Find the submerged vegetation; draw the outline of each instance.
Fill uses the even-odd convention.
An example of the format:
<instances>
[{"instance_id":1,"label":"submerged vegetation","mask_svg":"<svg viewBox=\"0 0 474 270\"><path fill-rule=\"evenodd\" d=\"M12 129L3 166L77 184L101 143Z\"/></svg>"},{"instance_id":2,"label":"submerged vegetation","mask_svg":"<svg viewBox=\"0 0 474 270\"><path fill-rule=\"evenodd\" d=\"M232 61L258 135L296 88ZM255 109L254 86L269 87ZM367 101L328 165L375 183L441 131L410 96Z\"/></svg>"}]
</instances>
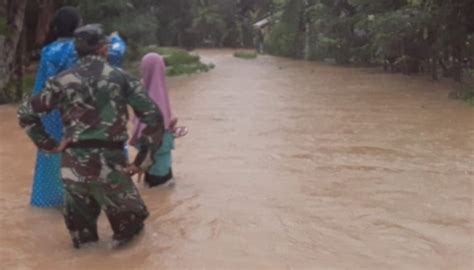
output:
<instances>
[{"instance_id":1,"label":"submerged vegetation","mask_svg":"<svg viewBox=\"0 0 474 270\"><path fill-rule=\"evenodd\" d=\"M240 51L234 53L234 57L238 58L247 59L256 59L258 55L257 54L256 52Z\"/></svg>"},{"instance_id":2,"label":"submerged vegetation","mask_svg":"<svg viewBox=\"0 0 474 270\"><path fill-rule=\"evenodd\" d=\"M194 73L207 72L215 67L212 63L208 64L201 62L199 55L188 52L182 49L167 47L147 46L142 48L141 48L134 54L129 56L127 60L127 70L132 73L138 76L138 64L141 57L148 53L154 52L160 54L164 58L167 69L167 76L176 76L185 74L189 75Z\"/></svg>"}]
</instances>

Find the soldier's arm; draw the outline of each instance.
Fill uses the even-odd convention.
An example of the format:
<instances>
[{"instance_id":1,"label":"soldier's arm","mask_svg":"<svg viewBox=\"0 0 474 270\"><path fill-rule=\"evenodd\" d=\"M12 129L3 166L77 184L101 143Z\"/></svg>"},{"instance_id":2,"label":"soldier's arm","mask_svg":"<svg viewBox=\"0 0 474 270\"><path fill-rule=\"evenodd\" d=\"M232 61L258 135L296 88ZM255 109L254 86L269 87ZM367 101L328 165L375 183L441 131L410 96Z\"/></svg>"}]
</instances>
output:
<instances>
[{"instance_id":1,"label":"soldier's arm","mask_svg":"<svg viewBox=\"0 0 474 270\"><path fill-rule=\"evenodd\" d=\"M138 144L141 146L133 164L138 167L144 170L148 169L154 162L153 157L160 147L164 131L164 125L163 118L159 109L148 96L138 80L128 78L127 95L128 104L132 107L135 113L142 123L146 124L146 128L143 130L141 138L138 138Z\"/></svg>"},{"instance_id":2,"label":"soldier's arm","mask_svg":"<svg viewBox=\"0 0 474 270\"><path fill-rule=\"evenodd\" d=\"M60 87L57 82L51 80L46 83L45 89L39 94L31 98L25 100L21 105L17 113L17 118L18 116L20 126L26 130L26 132L38 148L48 151L54 150L57 146L57 142L52 138L49 135L45 130L40 118L52 110L55 109L61 98L61 94Z\"/></svg>"}]
</instances>

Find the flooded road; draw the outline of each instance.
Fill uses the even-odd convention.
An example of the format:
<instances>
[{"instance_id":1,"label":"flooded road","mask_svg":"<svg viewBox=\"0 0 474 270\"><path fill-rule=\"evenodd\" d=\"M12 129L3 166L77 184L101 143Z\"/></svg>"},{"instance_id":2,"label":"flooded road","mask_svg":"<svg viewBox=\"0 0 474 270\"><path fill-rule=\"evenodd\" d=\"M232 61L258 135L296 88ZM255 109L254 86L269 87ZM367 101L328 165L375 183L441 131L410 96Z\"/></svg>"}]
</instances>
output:
<instances>
[{"instance_id":1,"label":"flooded road","mask_svg":"<svg viewBox=\"0 0 474 270\"><path fill-rule=\"evenodd\" d=\"M148 189L138 184L151 213L144 234L126 250L112 251L107 248L111 233L104 215L100 219L100 245L77 251L73 249L59 211L35 209L28 207L35 154L35 149L17 125L14 106L0 106L0 228L0 269L343 269L473 269L474 217L473 203L474 161L474 110L461 102L446 99L448 87L423 78L381 73L370 70L343 68L265 56L255 60L234 59L229 51L201 51L204 58L216 63L216 69L206 74L170 79L173 112L190 131L189 135L177 141L174 163L177 185L173 188Z\"/></svg>"}]
</instances>

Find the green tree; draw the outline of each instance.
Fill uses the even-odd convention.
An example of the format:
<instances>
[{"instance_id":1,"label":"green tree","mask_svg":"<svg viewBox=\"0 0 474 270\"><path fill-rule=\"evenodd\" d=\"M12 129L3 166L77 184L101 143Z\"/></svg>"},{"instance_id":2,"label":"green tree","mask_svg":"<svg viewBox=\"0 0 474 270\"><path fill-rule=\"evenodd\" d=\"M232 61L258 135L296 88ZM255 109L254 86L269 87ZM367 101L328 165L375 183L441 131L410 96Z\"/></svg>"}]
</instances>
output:
<instances>
[{"instance_id":1,"label":"green tree","mask_svg":"<svg viewBox=\"0 0 474 270\"><path fill-rule=\"evenodd\" d=\"M0 89L4 89L10 82L12 78L20 79L22 76L24 43L21 41L24 40L24 31L25 13L27 1L25 0L1 0L0 3ZM0 92L0 103L2 103L9 99L17 100L21 98L21 83L16 86L16 93L9 93L4 90Z\"/></svg>"},{"instance_id":2,"label":"green tree","mask_svg":"<svg viewBox=\"0 0 474 270\"><path fill-rule=\"evenodd\" d=\"M270 53L292 57L301 57L302 55L301 51L303 46L302 41L302 33L301 28L303 21L300 15L301 15L304 9L303 1L299 0L287 0L289 1L277 3L282 7L281 17L278 23L274 26L266 41L267 45L266 44L267 49Z\"/></svg>"},{"instance_id":3,"label":"green tree","mask_svg":"<svg viewBox=\"0 0 474 270\"><path fill-rule=\"evenodd\" d=\"M409 73L431 70L434 80L438 74L437 64L440 63L445 75L452 76L459 82L464 70L473 57L472 46L469 39L474 31L474 21L471 16L474 12L474 1L470 0L353 0L282 0L273 2L283 10L266 41L271 53L299 58L304 50L305 58L316 59L333 58L339 63L390 64L393 69Z\"/></svg>"},{"instance_id":4,"label":"green tree","mask_svg":"<svg viewBox=\"0 0 474 270\"><path fill-rule=\"evenodd\" d=\"M220 46L220 48L225 37L225 24L224 20L222 16L219 12L219 6L209 1L204 0L200 0L194 8L194 10L192 26L194 30L200 38L203 45L207 45L213 47Z\"/></svg>"}]
</instances>

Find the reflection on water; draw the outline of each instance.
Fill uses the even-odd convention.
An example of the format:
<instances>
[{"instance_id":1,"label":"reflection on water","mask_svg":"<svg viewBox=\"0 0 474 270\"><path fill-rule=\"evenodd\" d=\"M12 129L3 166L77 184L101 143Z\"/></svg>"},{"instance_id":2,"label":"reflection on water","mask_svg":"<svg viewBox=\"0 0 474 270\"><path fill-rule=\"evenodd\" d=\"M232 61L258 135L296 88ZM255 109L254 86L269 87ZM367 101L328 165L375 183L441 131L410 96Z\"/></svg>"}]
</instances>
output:
<instances>
[{"instance_id":1,"label":"reflection on water","mask_svg":"<svg viewBox=\"0 0 474 270\"><path fill-rule=\"evenodd\" d=\"M177 185L173 188L147 189L139 185L151 213L145 232L136 243L124 250L110 251L107 247L111 233L104 217L100 219L101 243L79 251L73 250L59 211L28 208L35 149L17 126L14 106L0 106L0 125L2 133L0 144L0 259L3 269L301 269L472 269L473 241L473 206L474 110L459 102L446 99L447 87L418 77L378 73L371 70L341 68L265 56L255 60L234 59L229 51L202 51L203 58L215 63L217 68L209 73L170 80L172 103L176 114L191 133L178 142L174 157Z\"/></svg>"}]
</instances>

